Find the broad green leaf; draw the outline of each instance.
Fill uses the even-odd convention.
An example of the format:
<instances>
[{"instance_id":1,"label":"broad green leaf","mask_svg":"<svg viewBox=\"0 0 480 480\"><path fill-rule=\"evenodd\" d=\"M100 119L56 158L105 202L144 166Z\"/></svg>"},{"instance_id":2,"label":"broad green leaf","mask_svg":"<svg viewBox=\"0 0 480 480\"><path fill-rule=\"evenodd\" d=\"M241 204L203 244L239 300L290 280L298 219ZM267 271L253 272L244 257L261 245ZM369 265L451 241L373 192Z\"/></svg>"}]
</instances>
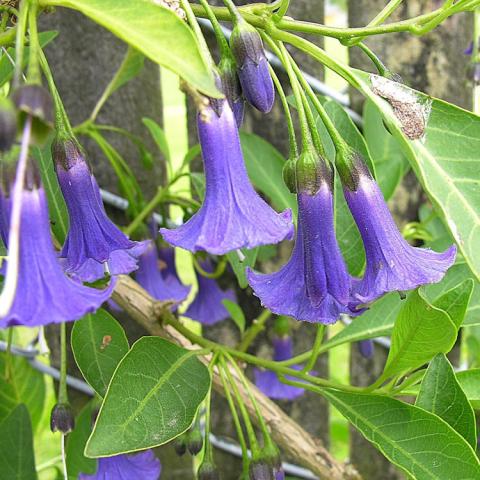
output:
<instances>
[{"instance_id":1,"label":"broad green leaf","mask_svg":"<svg viewBox=\"0 0 480 480\"><path fill-rule=\"evenodd\" d=\"M61 6L77 10L112 32L116 36L142 53L151 60L171 70L183 78L195 88L210 96L221 97L220 92L216 88L210 67L203 60L199 46L191 29L173 11L150 0L46 0L43 5Z\"/></svg>"},{"instance_id":2,"label":"broad green leaf","mask_svg":"<svg viewBox=\"0 0 480 480\"><path fill-rule=\"evenodd\" d=\"M120 66L105 91L103 95L108 98L113 93L127 83L141 72L144 64L144 55L134 48L128 47L126 54Z\"/></svg>"},{"instance_id":3,"label":"broad green leaf","mask_svg":"<svg viewBox=\"0 0 480 480\"><path fill-rule=\"evenodd\" d=\"M13 75L15 59L15 48L11 47L7 49L8 57L4 52L0 59L0 86L3 86L6 82L10 80ZM47 45L57 37L58 32L54 31L48 31L39 33L39 42L42 48ZM24 51L23 62L23 66L26 67L28 63L29 53L30 49L27 45Z\"/></svg>"},{"instance_id":4,"label":"broad green leaf","mask_svg":"<svg viewBox=\"0 0 480 480\"><path fill-rule=\"evenodd\" d=\"M222 303L225 307L229 313L232 319L238 327L241 333L243 333L245 329L246 322L244 314L240 306L234 302L225 298Z\"/></svg>"},{"instance_id":5,"label":"broad green leaf","mask_svg":"<svg viewBox=\"0 0 480 480\"><path fill-rule=\"evenodd\" d=\"M71 334L71 341L73 353L77 364L85 379L100 396L104 397L111 378L119 362L129 350L129 345L124 331L120 324L105 310L101 309L93 314L88 314L83 318L75 322Z\"/></svg>"},{"instance_id":6,"label":"broad green leaf","mask_svg":"<svg viewBox=\"0 0 480 480\"><path fill-rule=\"evenodd\" d=\"M103 457L150 448L161 445L173 439L188 429L193 421L199 406L205 397L210 387L210 376L207 368L196 358L195 354L158 337L143 337L133 345L129 352L120 362L110 383L92 434L87 443L85 454L89 457Z\"/></svg>"},{"instance_id":7,"label":"broad green leaf","mask_svg":"<svg viewBox=\"0 0 480 480\"><path fill-rule=\"evenodd\" d=\"M253 268L259 252L259 247L250 250L244 249L237 251L231 251L226 254L228 260L237 278L240 288L244 289L247 288L248 284L245 271L247 267Z\"/></svg>"},{"instance_id":8,"label":"broad green leaf","mask_svg":"<svg viewBox=\"0 0 480 480\"><path fill-rule=\"evenodd\" d=\"M94 412L94 401L90 401L80 412L75 421L75 429L67 436L66 452L67 472L70 479L78 479L80 473L89 474L94 474L96 470L97 464L96 460L84 456L84 451L86 443L92 430L92 416Z\"/></svg>"},{"instance_id":9,"label":"broad green leaf","mask_svg":"<svg viewBox=\"0 0 480 480\"><path fill-rule=\"evenodd\" d=\"M0 421L7 417L14 408L20 404L25 404L29 411L32 420L33 428L37 427L42 417L44 409L46 391L45 380L43 374L33 368L24 357L12 356L10 365L11 365L10 375L6 376L6 354L2 353L0 355Z\"/></svg>"},{"instance_id":10,"label":"broad green leaf","mask_svg":"<svg viewBox=\"0 0 480 480\"><path fill-rule=\"evenodd\" d=\"M415 405L440 417L465 438L470 445L475 449L477 444L475 416L473 410L465 394L461 388L456 378L452 367L445 355L439 354L432 359L422 381L419 393Z\"/></svg>"},{"instance_id":11,"label":"broad green leaf","mask_svg":"<svg viewBox=\"0 0 480 480\"><path fill-rule=\"evenodd\" d=\"M361 90L380 110L390 129L401 145L424 189L440 213L472 271L480 279L480 217L480 170L477 166L480 143L480 117L446 102L431 98L426 95L399 84L392 88L416 101L416 106L423 109L426 117L424 135L412 141L405 136L391 106L383 99L372 92L372 79L379 79L355 70L355 76Z\"/></svg>"},{"instance_id":12,"label":"broad green leaf","mask_svg":"<svg viewBox=\"0 0 480 480\"><path fill-rule=\"evenodd\" d=\"M472 405L475 409L480 409L480 369L473 369L461 371L456 373L456 377L462 389L465 393L468 399Z\"/></svg>"},{"instance_id":13,"label":"broad green leaf","mask_svg":"<svg viewBox=\"0 0 480 480\"><path fill-rule=\"evenodd\" d=\"M376 178L381 188L384 195L387 200L392 196L396 188L409 168L409 163L398 142L385 127L381 116L377 109L370 101L366 101L364 107L363 115L364 125L363 129L366 142L370 152L372 160L375 166Z\"/></svg>"},{"instance_id":14,"label":"broad green leaf","mask_svg":"<svg viewBox=\"0 0 480 480\"><path fill-rule=\"evenodd\" d=\"M0 425L0 478L6 480L36 480L37 476L35 468L35 460L33 446L33 436L32 427L28 411L25 405L19 404Z\"/></svg>"},{"instance_id":15,"label":"broad green leaf","mask_svg":"<svg viewBox=\"0 0 480 480\"><path fill-rule=\"evenodd\" d=\"M461 435L439 417L422 409L385 396L350 393L325 389L323 395L371 442L392 462L416 480L436 480L467 479L472 480L480 478L480 463L472 448Z\"/></svg>"},{"instance_id":16,"label":"broad green leaf","mask_svg":"<svg viewBox=\"0 0 480 480\"><path fill-rule=\"evenodd\" d=\"M241 132L241 140L245 163L250 178L256 189L263 193L272 203L277 210L284 210L290 207L294 213L296 212L296 203L295 196L288 189L283 181L282 171L285 160L281 154L269 143L257 135Z\"/></svg>"},{"instance_id":17,"label":"broad green leaf","mask_svg":"<svg viewBox=\"0 0 480 480\"><path fill-rule=\"evenodd\" d=\"M391 346L384 371L381 378L386 379L394 375L403 373L416 368L427 362L436 354L449 352L456 340L458 328L445 311L431 304L426 300L425 295L420 289L412 292L403 305L395 322L391 340Z\"/></svg>"},{"instance_id":18,"label":"broad green leaf","mask_svg":"<svg viewBox=\"0 0 480 480\"><path fill-rule=\"evenodd\" d=\"M63 245L69 228L69 220L68 211L58 181L55 171L51 151L51 141L48 141L42 149L36 146L32 147L32 152L38 163L43 185L45 189L48 201L50 219L52 230L57 240Z\"/></svg>"}]
</instances>

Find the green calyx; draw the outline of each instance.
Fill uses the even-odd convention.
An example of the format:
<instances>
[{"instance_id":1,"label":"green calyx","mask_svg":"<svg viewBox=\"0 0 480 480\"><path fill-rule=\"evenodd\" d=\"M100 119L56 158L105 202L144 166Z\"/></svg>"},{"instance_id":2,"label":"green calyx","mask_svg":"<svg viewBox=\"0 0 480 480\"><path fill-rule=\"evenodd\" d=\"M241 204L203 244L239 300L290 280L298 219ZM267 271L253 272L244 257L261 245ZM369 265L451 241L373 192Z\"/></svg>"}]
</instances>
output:
<instances>
[{"instance_id":1,"label":"green calyx","mask_svg":"<svg viewBox=\"0 0 480 480\"><path fill-rule=\"evenodd\" d=\"M333 180L332 172L325 159L312 147L305 150L300 156L296 163L296 184L298 193L306 193L310 195L315 195L318 191L323 180L331 184Z\"/></svg>"},{"instance_id":2,"label":"green calyx","mask_svg":"<svg viewBox=\"0 0 480 480\"><path fill-rule=\"evenodd\" d=\"M345 144L340 148L337 149L335 163L336 161L336 168L339 174L343 186L351 191L357 191L358 186L361 175L371 176L370 175L361 154Z\"/></svg>"},{"instance_id":3,"label":"green calyx","mask_svg":"<svg viewBox=\"0 0 480 480\"><path fill-rule=\"evenodd\" d=\"M284 182L291 193L296 193L296 158L289 158L284 165L282 173Z\"/></svg>"}]
</instances>

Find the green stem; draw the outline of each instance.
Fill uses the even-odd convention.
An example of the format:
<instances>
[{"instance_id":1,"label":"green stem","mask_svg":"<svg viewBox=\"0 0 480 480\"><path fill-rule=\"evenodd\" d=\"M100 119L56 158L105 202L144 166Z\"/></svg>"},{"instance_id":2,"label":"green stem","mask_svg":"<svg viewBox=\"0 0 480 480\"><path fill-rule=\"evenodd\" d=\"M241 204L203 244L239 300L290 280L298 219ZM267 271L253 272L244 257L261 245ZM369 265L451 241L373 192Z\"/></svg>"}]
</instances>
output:
<instances>
[{"instance_id":1,"label":"green stem","mask_svg":"<svg viewBox=\"0 0 480 480\"><path fill-rule=\"evenodd\" d=\"M284 112L287 123L288 132L289 138L289 159L294 159L298 157L298 146L297 144L295 130L287 98L285 94L284 90L273 68L269 65L269 70L274 83L280 98Z\"/></svg>"},{"instance_id":2,"label":"green stem","mask_svg":"<svg viewBox=\"0 0 480 480\"><path fill-rule=\"evenodd\" d=\"M286 14L290 5L290 0L281 0L280 5L277 11L276 12L274 17L277 22L281 20Z\"/></svg>"},{"instance_id":3,"label":"green stem","mask_svg":"<svg viewBox=\"0 0 480 480\"><path fill-rule=\"evenodd\" d=\"M16 51L15 54L15 66L13 84L14 89L20 85L23 67L23 63L25 42L25 38L29 6L28 0L21 0L19 7L19 15L17 18L16 37L15 46Z\"/></svg>"},{"instance_id":4,"label":"green stem","mask_svg":"<svg viewBox=\"0 0 480 480\"><path fill-rule=\"evenodd\" d=\"M30 6L28 18L29 30L29 39L30 47L29 52L28 73L27 75L29 84L41 84L41 76L39 62L40 48L37 25L38 5L38 0L30 0Z\"/></svg>"},{"instance_id":5,"label":"green stem","mask_svg":"<svg viewBox=\"0 0 480 480\"><path fill-rule=\"evenodd\" d=\"M265 324L271 316L271 312L265 308L262 313L253 322L251 326L245 333L241 341L235 349L241 352L246 352L251 344L255 339L259 333L263 331Z\"/></svg>"},{"instance_id":6,"label":"green stem","mask_svg":"<svg viewBox=\"0 0 480 480\"><path fill-rule=\"evenodd\" d=\"M68 398L67 383L66 379L67 375L67 350L66 327L66 323L61 323L60 326L60 376L59 383L58 404L68 404Z\"/></svg>"},{"instance_id":7,"label":"green stem","mask_svg":"<svg viewBox=\"0 0 480 480\"><path fill-rule=\"evenodd\" d=\"M224 273L227 263L226 257L222 257L216 268L214 272L208 272L203 269L194 254L192 258L195 270L202 276L206 278L213 279L218 279Z\"/></svg>"},{"instance_id":8,"label":"green stem","mask_svg":"<svg viewBox=\"0 0 480 480\"><path fill-rule=\"evenodd\" d=\"M307 98L305 92L301 89L301 95L302 101L306 114L307 120L310 130L314 145L316 150L321 156L324 160L326 157L325 150L322 143L318 130L317 125Z\"/></svg>"},{"instance_id":9,"label":"green stem","mask_svg":"<svg viewBox=\"0 0 480 480\"><path fill-rule=\"evenodd\" d=\"M381 76L385 76L388 74L388 70L380 59L366 44L362 42L358 42L356 45L368 56Z\"/></svg>"},{"instance_id":10,"label":"green stem","mask_svg":"<svg viewBox=\"0 0 480 480\"><path fill-rule=\"evenodd\" d=\"M318 357L320 353L320 349L323 339L326 327L322 324L318 324L317 327L316 337L314 343L313 350L312 348L312 353L308 362L305 366L302 371L303 373L307 373L311 371L315 365Z\"/></svg>"},{"instance_id":11,"label":"green stem","mask_svg":"<svg viewBox=\"0 0 480 480\"><path fill-rule=\"evenodd\" d=\"M258 443L252 423L242 397L238 389L236 382L231 373L226 362L224 356L220 357L220 362L223 369L232 388L241 412L249 441L250 447L252 453L252 457L256 457L260 453L260 449Z\"/></svg>"},{"instance_id":12,"label":"green stem","mask_svg":"<svg viewBox=\"0 0 480 480\"><path fill-rule=\"evenodd\" d=\"M18 28L16 27L12 27L3 32L0 33L0 47L5 47L14 43L17 34Z\"/></svg>"},{"instance_id":13,"label":"green stem","mask_svg":"<svg viewBox=\"0 0 480 480\"><path fill-rule=\"evenodd\" d=\"M219 373L229 408L230 409L240 445L242 451L242 455L243 473L246 474L248 473L249 464L248 451L246 442L239 417L229 388L225 376L225 374L222 368L219 368Z\"/></svg>"},{"instance_id":14,"label":"green stem","mask_svg":"<svg viewBox=\"0 0 480 480\"><path fill-rule=\"evenodd\" d=\"M214 13L207 0L200 0L200 3L204 8L208 18L213 28L214 33L222 56L227 56L231 57L231 52L227 41L220 25Z\"/></svg>"},{"instance_id":15,"label":"green stem","mask_svg":"<svg viewBox=\"0 0 480 480\"><path fill-rule=\"evenodd\" d=\"M236 25L244 20L238 9L232 0L223 0L223 2L226 6L230 15L231 15L231 19L234 25Z\"/></svg>"}]
</instances>

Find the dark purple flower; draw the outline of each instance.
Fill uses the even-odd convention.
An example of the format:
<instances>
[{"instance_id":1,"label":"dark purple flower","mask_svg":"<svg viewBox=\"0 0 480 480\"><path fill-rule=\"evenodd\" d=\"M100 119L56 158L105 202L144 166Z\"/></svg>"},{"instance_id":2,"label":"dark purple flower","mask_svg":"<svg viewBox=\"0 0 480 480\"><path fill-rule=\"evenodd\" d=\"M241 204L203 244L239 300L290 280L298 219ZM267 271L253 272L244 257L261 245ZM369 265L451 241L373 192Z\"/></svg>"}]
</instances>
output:
<instances>
[{"instance_id":1,"label":"dark purple flower","mask_svg":"<svg viewBox=\"0 0 480 480\"><path fill-rule=\"evenodd\" d=\"M98 186L77 144L72 140L54 142L53 157L55 161L57 174L69 213L70 221L70 228L60 256L65 259L65 268L68 273L82 281L92 282L104 276L107 271L110 275L127 274L137 269L137 259L146 249L148 243L131 241L109 219L102 204Z\"/></svg>"},{"instance_id":2,"label":"dark purple flower","mask_svg":"<svg viewBox=\"0 0 480 480\"><path fill-rule=\"evenodd\" d=\"M248 102L263 113L267 113L272 109L274 101L275 95L273 82L270 74L268 61L266 57L261 38L256 29L244 21L240 21L235 27L232 33L230 40L231 49L237 63L237 70L243 93Z\"/></svg>"},{"instance_id":3,"label":"dark purple flower","mask_svg":"<svg viewBox=\"0 0 480 480\"><path fill-rule=\"evenodd\" d=\"M8 237L8 224L9 224L7 212L7 200L5 196L1 186L0 187L0 238L5 246L7 245Z\"/></svg>"},{"instance_id":4,"label":"dark purple flower","mask_svg":"<svg viewBox=\"0 0 480 480\"><path fill-rule=\"evenodd\" d=\"M75 320L98 309L110 296L116 283L111 281L109 287L103 290L99 290L85 286L80 283L69 278L65 275L52 244L47 204L43 188L34 188L23 191L20 237L20 249L18 283L13 304L6 316L0 320L0 328L17 325L38 326ZM7 201L9 211L12 205Z\"/></svg>"},{"instance_id":5,"label":"dark purple flower","mask_svg":"<svg viewBox=\"0 0 480 480\"><path fill-rule=\"evenodd\" d=\"M253 248L259 245L277 243L292 235L291 210L286 210L278 215L256 192L251 184L245 167L237 128L233 114L228 102L222 102L220 108L207 107L198 118L199 137L204 161L206 180L206 190L204 202L199 211L183 225L173 230L162 228L160 232L168 243L191 251L204 250L213 254L220 255L239 248Z\"/></svg>"},{"instance_id":6,"label":"dark purple flower","mask_svg":"<svg viewBox=\"0 0 480 480\"><path fill-rule=\"evenodd\" d=\"M334 323L342 313L351 315L355 312L349 307L352 282L341 254L335 235L334 226L333 190L331 179L321 179L313 194L301 190L297 197L299 212L296 242L289 262L275 274L260 274L247 269L247 279L255 294L260 298L262 305L277 314L291 316L299 320L327 324Z\"/></svg>"},{"instance_id":7,"label":"dark purple flower","mask_svg":"<svg viewBox=\"0 0 480 480\"><path fill-rule=\"evenodd\" d=\"M212 325L226 319L231 316L221 301L227 299L236 302L236 297L233 290L222 291L215 280L205 277L196 271L196 276L198 284L198 291L195 298L188 308L184 315L205 325ZM213 270L210 262L207 260L201 263L201 267L207 272L212 272Z\"/></svg>"},{"instance_id":8,"label":"dark purple flower","mask_svg":"<svg viewBox=\"0 0 480 480\"><path fill-rule=\"evenodd\" d=\"M191 288L181 284L176 276L166 269L168 265L164 264L165 269L161 270L162 267L157 248L153 241L148 241L147 250L138 258L138 269L135 274L136 281L153 297L158 300L163 301L170 300L176 303L180 303L185 300Z\"/></svg>"},{"instance_id":9,"label":"dark purple flower","mask_svg":"<svg viewBox=\"0 0 480 480\"><path fill-rule=\"evenodd\" d=\"M366 339L368 340L362 340L358 342L357 343L358 348L360 353L364 358L368 359L373 357L374 353L374 344L372 340L370 339Z\"/></svg>"},{"instance_id":10,"label":"dark purple flower","mask_svg":"<svg viewBox=\"0 0 480 480\"><path fill-rule=\"evenodd\" d=\"M370 174L362 159L356 154L353 160L350 186L344 184L344 195L362 237L366 254L366 268L364 276L361 281L356 283L354 288L356 297L360 303L368 303L391 291L404 291L413 289L424 284L435 283L440 281L450 266L455 262L457 246L453 245L442 254L429 249L412 247L402 236L397 228L379 187Z\"/></svg>"},{"instance_id":11,"label":"dark purple flower","mask_svg":"<svg viewBox=\"0 0 480 480\"><path fill-rule=\"evenodd\" d=\"M161 463L152 450L147 450L143 452L131 455L125 454L118 455L111 457L99 458L97 472L92 475L88 475L81 473L78 480L158 480L161 473Z\"/></svg>"},{"instance_id":12,"label":"dark purple flower","mask_svg":"<svg viewBox=\"0 0 480 480\"><path fill-rule=\"evenodd\" d=\"M264 394L270 398L280 400L294 400L304 394L305 390L301 388L286 384L281 382L277 374L270 370L265 370L255 369L254 372L256 385ZM282 361L287 360L293 357L293 349L291 337L287 335L282 337L275 336L272 343L274 351L273 359L276 361ZM302 366L298 365L290 367L301 371ZM295 379L287 376L287 378L297 380Z\"/></svg>"}]
</instances>

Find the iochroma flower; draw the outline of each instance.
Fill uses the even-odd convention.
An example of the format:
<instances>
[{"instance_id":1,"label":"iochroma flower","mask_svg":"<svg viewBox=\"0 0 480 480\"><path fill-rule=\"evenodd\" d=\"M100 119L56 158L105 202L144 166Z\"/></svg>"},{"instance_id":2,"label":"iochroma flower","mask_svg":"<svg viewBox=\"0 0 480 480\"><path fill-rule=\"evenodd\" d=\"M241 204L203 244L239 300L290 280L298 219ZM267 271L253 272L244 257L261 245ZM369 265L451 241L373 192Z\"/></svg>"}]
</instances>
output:
<instances>
[{"instance_id":1,"label":"iochroma flower","mask_svg":"<svg viewBox=\"0 0 480 480\"><path fill-rule=\"evenodd\" d=\"M334 323L342 313L352 315L357 314L351 305L351 294L352 282L339 248L335 235L334 227L333 192L333 177L329 167L316 157L315 153L308 152L297 161L297 178L303 175L298 169L298 165L320 162L315 168L315 186L299 183L297 199L298 207L298 225L295 245L289 262L277 272L270 274L260 274L247 269L247 279L255 294L260 300L263 306L275 313L310 322L328 324Z\"/></svg>"},{"instance_id":2,"label":"iochroma flower","mask_svg":"<svg viewBox=\"0 0 480 480\"><path fill-rule=\"evenodd\" d=\"M172 253L172 257L166 248L162 250L166 256L168 263L160 258L158 250L154 241L149 241L146 251L139 257L138 264L138 269L135 274L135 278L140 285L156 299L162 301L170 300L178 304L185 300L191 288L181 284L174 270L172 272L172 263L174 262L173 253L173 249L169 249Z\"/></svg>"},{"instance_id":3,"label":"iochroma flower","mask_svg":"<svg viewBox=\"0 0 480 480\"><path fill-rule=\"evenodd\" d=\"M125 454L117 455L112 457L98 458L98 464L97 471L94 475L89 475L81 473L78 480L159 480L161 472L161 463L152 450L147 450L133 455Z\"/></svg>"},{"instance_id":4,"label":"iochroma flower","mask_svg":"<svg viewBox=\"0 0 480 480\"><path fill-rule=\"evenodd\" d=\"M198 116L198 129L204 164L206 183L205 199L199 211L184 224L173 230L162 228L160 231L167 243L192 251L204 250L212 254L220 255L239 248L253 248L260 245L277 243L292 235L292 215L290 209L278 214L258 195L251 184L244 164L238 131L234 116L228 102L224 101L219 102L215 101Z\"/></svg>"},{"instance_id":5,"label":"iochroma flower","mask_svg":"<svg viewBox=\"0 0 480 480\"><path fill-rule=\"evenodd\" d=\"M228 318L230 315L222 302L226 299L236 302L236 297L233 290L222 291L214 279L208 278L196 271L196 276L198 284L198 291L196 296L184 314L184 315L205 325L212 325ZM209 260L200 263L203 270L209 273L213 272L212 266Z\"/></svg>"},{"instance_id":6,"label":"iochroma flower","mask_svg":"<svg viewBox=\"0 0 480 480\"><path fill-rule=\"evenodd\" d=\"M255 385L267 396L273 399L282 400L294 400L304 394L305 390L301 388L283 383L280 380L276 372L269 370L254 369ZM292 339L288 334L283 336L275 336L272 341L274 353L273 356L274 361L281 361L288 360L293 357L293 350ZM302 366L292 366L291 368L301 370Z\"/></svg>"},{"instance_id":7,"label":"iochroma flower","mask_svg":"<svg viewBox=\"0 0 480 480\"><path fill-rule=\"evenodd\" d=\"M46 197L43 188L35 185L33 181L29 181L29 187L24 189L22 202L18 282L13 304L6 316L0 320L0 327L3 328L16 325L37 326L76 320L88 313L94 312L109 298L115 285L113 280L107 288L100 290L88 287L66 276L60 264L52 243ZM11 210L10 200L7 200L7 211Z\"/></svg>"},{"instance_id":8,"label":"iochroma flower","mask_svg":"<svg viewBox=\"0 0 480 480\"><path fill-rule=\"evenodd\" d=\"M435 283L441 280L448 269L455 261L457 246L453 245L444 252L439 253L427 248L412 247L402 236L395 223L378 185L370 174L360 155L352 153L349 162L348 175L343 174L344 194L348 205L362 237L366 254L366 266L365 273L361 281L355 284L355 296L360 303L368 303L388 292L395 291L405 291L413 289L425 284Z\"/></svg>"},{"instance_id":9,"label":"iochroma flower","mask_svg":"<svg viewBox=\"0 0 480 480\"><path fill-rule=\"evenodd\" d=\"M93 176L80 148L74 139L61 139L54 142L52 151L59 183L68 209L70 221L70 228L60 256L65 259L65 268L68 273L79 280L91 282L103 277L107 272L113 275L130 273L137 269L138 258L146 249L148 243L132 241L111 222L106 213L101 200L98 184Z\"/></svg>"}]
</instances>

